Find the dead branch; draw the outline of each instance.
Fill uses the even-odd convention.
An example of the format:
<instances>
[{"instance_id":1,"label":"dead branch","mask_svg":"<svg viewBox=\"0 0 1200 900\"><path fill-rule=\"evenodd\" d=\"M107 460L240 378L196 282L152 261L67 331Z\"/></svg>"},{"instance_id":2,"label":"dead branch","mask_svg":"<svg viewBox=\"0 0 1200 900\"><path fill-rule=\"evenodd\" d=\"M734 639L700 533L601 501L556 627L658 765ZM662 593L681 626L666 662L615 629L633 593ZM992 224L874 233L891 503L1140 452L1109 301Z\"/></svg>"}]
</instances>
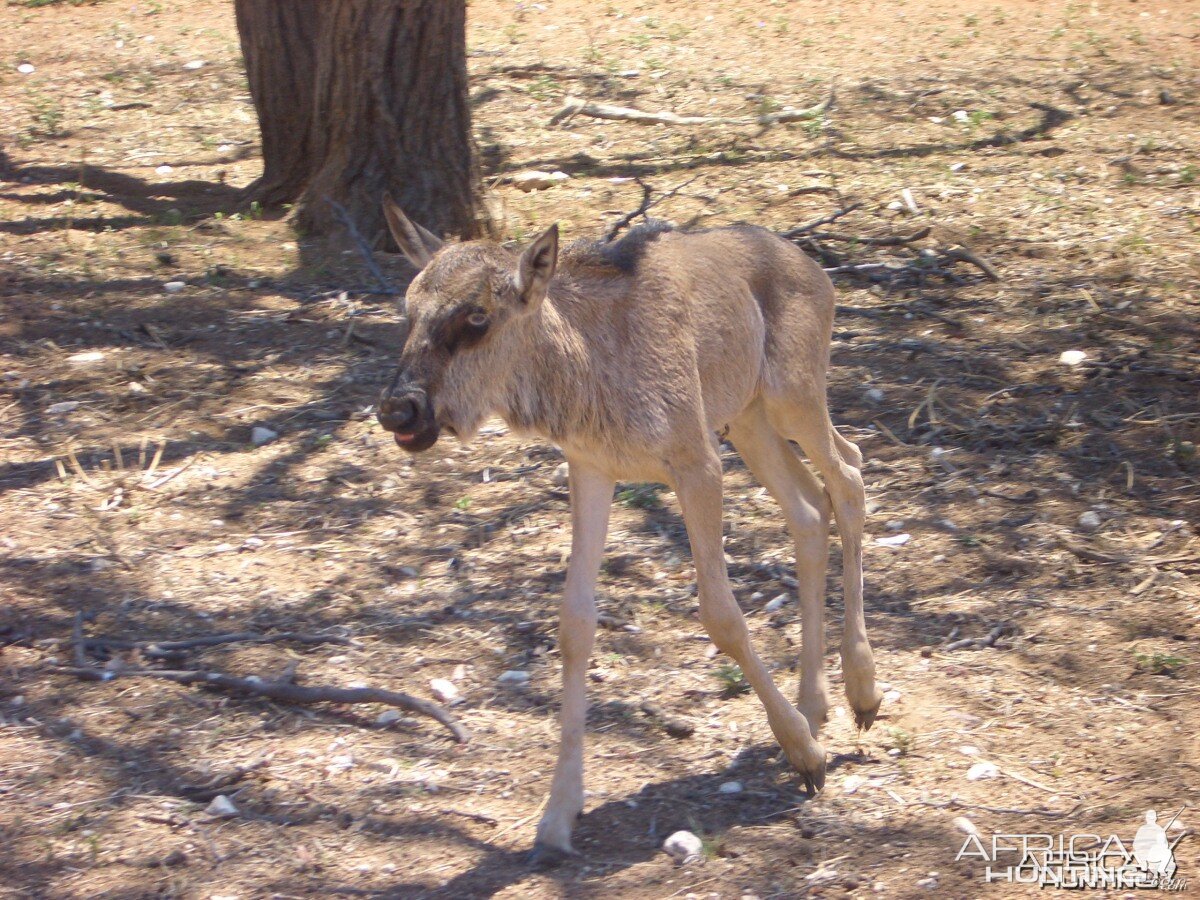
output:
<instances>
[{"instance_id":1,"label":"dead branch","mask_svg":"<svg viewBox=\"0 0 1200 900\"><path fill-rule=\"evenodd\" d=\"M990 263L964 248L951 248L940 251L944 256L952 260L966 262L975 266L983 272L990 281L997 282L1001 280L997 271Z\"/></svg>"},{"instance_id":2,"label":"dead branch","mask_svg":"<svg viewBox=\"0 0 1200 900\"><path fill-rule=\"evenodd\" d=\"M469 731L440 706L408 694L370 687L342 688L327 686L300 685L289 681L266 681L256 676L240 677L198 670L182 671L145 669L103 670L91 667L50 667L48 671L93 681L108 681L120 677L146 677L166 680L181 684L200 684L204 686L283 702L303 705L323 702L345 704L378 703L431 717L447 728L458 742L465 743L470 739Z\"/></svg>"},{"instance_id":3,"label":"dead branch","mask_svg":"<svg viewBox=\"0 0 1200 900\"><path fill-rule=\"evenodd\" d=\"M644 124L681 126L704 125L723 125L740 126L755 125L766 128L776 125L817 119L831 108L835 99L835 91L831 89L829 97L813 106L801 109L786 107L776 112L747 117L684 116L668 111L649 112L632 108L589 102L581 98L567 97L562 108L550 119L549 125L553 126L570 121L577 116L616 121L623 121Z\"/></svg>"},{"instance_id":4,"label":"dead branch","mask_svg":"<svg viewBox=\"0 0 1200 900\"><path fill-rule=\"evenodd\" d=\"M1092 562L1111 564L1129 564L1135 561L1133 557L1123 554L1106 553L1076 541L1064 535L1059 535L1059 541L1062 546L1080 558Z\"/></svg>"},{"instance_id":5,"label":"dead branch","mask_svg":"<svg viewBox=\"0 0 1200 900\"><path fill-rule=\"evenodd\" d=\"M808 234L823 225L829 224L864 206L863 202L855 202L841 209L783 233L783 237L791 239Z\"/></svg>"},{"instance_id":6,"label":"dead branch","mask_svg":"<svg viewBox=\"0 0 1200 900\"><path fill-rule=\"evenodd\" d=\"M1014 631L1013 626L1007 623L1003 623L994 627L985 637L960 639L947 644L943 649L948 652L964 649L982 649L993 647L1001 636Z\"/></svg>"},{"instance_id":7,"label":"dead branch","mask_svg":"<svg viewBox=\"0 0 1200 900\"><path fill-rule=\"evenodd\" d=\"M500 823L497 819L480 813L449 808L443 808L439 811L444 814L455 815L470 819L477 822L494 827L498 826Z\"/></svg>"},{"instance_id":8,"label":"dead branch","mask_svg":"<svg viewBox=\"0 0 1200 900\"><path fill-rule=\"evenodd\" d=\"M382 293L392 295L396 293L392 288L374 258L372 251L353 220L344 206L330 198L325 197L336 216L346 229L348 234L354 242L368 269L379 285Z\"/></svg>"},{"instance_id":9,"label":"dead branch","mask_svg":"<svg viewBox=\"0 0 1200 900\"><path fill-rule=\"evenodd\" d=\"M353 639L338 635L289 632L270 634L250 632L207 635L175 641L141 641L109 636L76 636L73 631L73 643L90 651L137 650L149 658L162 659L178 655L189 649L233 643L269 643L290 642L308 645L335 644L356 647L360 645ZM37 642L41 646L59 646L65 643L63 639L52 638ZM77 656L76 660L79 665L85 665Z\"/></svg>"},{"instance_id":10,"label":"dead branch","mask_svg":"<svg viewBox=\"0 0 1200 900\"><path fill-rule=\"evenodd\" d=\"M132 647L139 649L145 657L156 659L161 659L179 655L182 651L202 647L209 647L233 643L250 643L265 644L281 642L297 643L306 645L333 644L357 646L356 642L349 638L337 635L285 632L274 634L266 634L246 632L241 633L217 634L173 641L135 642ZM89 643L96 644L98 639L93 639Z\"/></svg>"},{"instance_id":11,"label":"dead branch","mask_svg":"<svg viewBox=\"0 0 1200 900\"><path fill-rule=\"evenodd\" d=\"M643 194L641 202L637 209L621 217L612 227L603 239L606 243L614 240L619 232L630 224L640 215L644 216L652 205L651 201L653 189L650 185L636 177L635 181L642 189Z\"/></svg>"},{"instance_id":12,"label":"dead branch","mask_svg":"<svg viewBox=\"0 0 1200 900\"><path fill-rule=\"evenodd\" d=\"M262 768L268 764L270 757L262 756L246 764L237 767L230 771L216 775L199 784L182 784L177 788L180 794L195 802L207 803L219 794L225 792L228 788L244 779L247 774Z\"/></svg>"},{"instance_id":13,"label":"dead branch","mask_svg":"<svg viewBox=\"0 0 1200 900\"><path fill-rule=\"evenodd\" d=\"M639 178L635 178L636 183L642 188L643 194L642 200L637 209L625 215L612 226L604 239L605 243L613 241L619 232L630 225L639 216L645 217L649 211L674 196L685 187L699 179L701 175L697 174L691 178L662 193L659 197L652 199L653 187Z\"/></svg>"},{"instance_id":14,"label":"dead branch","mask_svg":"<svg viewBox=\"0 0 1200 900\"><path fill-rule=\"evenodd\" d=\"M856 202L798 227L783 232L782 236L819 257L829 275L862 278L875 283L923 285L929 277L937 277L956 285L969 283L953 271L955 263L965 263L975 266L991 281L1000 281L1000 275L988 261L965 248L957 247L921 250L914 260L900 264L877 262L847 262L841 254L821 245L822 240L873 247L910 246L930 235L933 226L922 227L907 235L858 236L841 232L818 231L821 227L832 223L861 208L865 204ZM952 320L946 320L948 324L960 325ZM942 318L937 314L930 314L935 318Z\"/></svg>"},{"instance_id":15,"label":"dead branch","mask_svg":"<svg viewBox=\"0 0 1200 900\"><path fill-rule=\"evenodd\" d=\"M867 246L902 246L911 244L928 237L932 230L932 225L921 228L909 235L892 235L873 237L868 237L828 232L813 232L810 236L816 240L820 240L855 243Z\"/></svg>"}]
</instances>

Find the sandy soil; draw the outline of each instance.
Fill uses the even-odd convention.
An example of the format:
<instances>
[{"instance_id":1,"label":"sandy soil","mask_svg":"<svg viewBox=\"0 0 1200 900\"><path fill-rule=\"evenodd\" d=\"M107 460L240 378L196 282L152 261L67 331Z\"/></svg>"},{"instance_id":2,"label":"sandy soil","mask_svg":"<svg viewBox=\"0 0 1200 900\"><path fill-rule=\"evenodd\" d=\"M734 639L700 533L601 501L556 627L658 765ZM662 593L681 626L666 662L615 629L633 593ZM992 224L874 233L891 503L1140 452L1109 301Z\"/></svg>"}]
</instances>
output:
<instances>
[{"instance_id":1,"label":"sandy soil","mask_svg":"<svg viewBox=\"0 0 1200 900\"><path fill-rule=\"evenodd\" d=\"M374 424L370 408L399 348L397 315L353 253L333 258L294 236L285 220L237 205L260 163L230 3L152 2L0 6L0 616L0 895L18 897L960 897L1033 895L1034 889L983 883L979 860L955 861L968 820L980 832L1133 834L1147 808L1169 815L1200 794L1198 517L1200 234L1200 10L1191 2L879 2L722 4L694 2L472 3L469 37L478 144L514 240L559 220L568 238L598 234L640 200L639 176L661 194L694 179L654 211L685 225L749 220L784 231L860 202L818 247L842 262L911 264L919 250L963 246L992 263L1000 281L958 264L956 280L886 285L842 276L830 399L837 423L868 455L867 620L889 695L873 730L859 735L839 699L840 555L831 541L828 623L836 706L824 740L831 757L827 791L810 801L777 752L756 699L727 689L697 617L686 538L673 496L650 485L621 485L599 594L604 619L591 672L587 808L577 828L579 858L542 870L525 859L554 762L558 671L554 614L569 538L558 451L494 428L475 445L408 460ZM379 723L382 706L291 706L134 677L87 683L51 670L72 660L71 627L79 613L88 636L113 638L89 663L158 666L122 644L245 630L333 635L342 643L227 644L183 653L176 665L271 678L294 663L303 684L366 684L430 697L430 679L452 679L462 698L451 710L475 735L464 747L424 716ZM735 588L759 647L790 694L800 631L790 579L792 553L777 510L727 447L727 546ZM579 118L549 127L567 95L650 110L741 118L821 101L835 90L829 114L794 126L644 126ZM677 828L703 836L704 857L680 867L659 849ZM527 195L506 180L528 168L567 172L569 180ZM1200 839L1188 834L1176 849L1180 877L1200 881ZM930 228L916 245L880 246L837 238L906 235ZM644 703L693 725L690 737L672 737ZM406 265L379 253L392 285L403 287ZM226 819L205 812L218 792L240 811ZM524 690L496 682L513 668L531 674ZM996 778L968 779L978 762L994 763ZM254 446L256 425L280 436Z\"/></svg>"}]
</instances>

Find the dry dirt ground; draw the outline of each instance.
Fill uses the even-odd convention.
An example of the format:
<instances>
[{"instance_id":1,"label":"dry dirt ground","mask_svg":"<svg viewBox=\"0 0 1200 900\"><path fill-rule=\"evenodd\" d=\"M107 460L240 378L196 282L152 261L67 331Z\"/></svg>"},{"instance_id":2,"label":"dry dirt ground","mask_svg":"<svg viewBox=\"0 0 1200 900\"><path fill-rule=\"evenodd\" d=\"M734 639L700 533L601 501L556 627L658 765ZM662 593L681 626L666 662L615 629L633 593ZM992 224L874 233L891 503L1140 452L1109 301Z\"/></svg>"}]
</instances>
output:
<instances>
[{"instance_id":1,"label":"dry dirt ground","mask_svg":"<svg viewBox=\"0 0 1200 900\"><path fill-rule=\"evenodd\" d=\"M1198 517L1200 234L1200 8L1188 0L841 2L472 2L469 38L479 145L513 239L560 220L568 237L596 234L639 201L638 175L662 193L693 179L654 212L686 224L749 220L784 230L861 202L826 230L858 238L931 232L913 247L820 238L827 261L910 263L919 250L963 245L996 267L998 283L968 264L910 285L842 277L830 396L837 423L868 455L867 616L888 698L872 731L858 735L839 701L827 730L829 787L811 801L776 752L759 705L711 652L698 621L685 536L672 495L649 485L621 485L600 592L604 626L591 665L587 808L577 828L578 858L541 870L525 860L554 760L558 669L554 613L569 536L555 449L493 429L475 445L408 460L373 424L370 407L398 349L396 311L353 252L331 258L237 198L260 167L229 2L10 2L0 8L0 516L0 895L19 897L584 897L1019 896L1034 890L983 882L979 860L954 861L968 820L983 833L1115 833L1129 840L1147 808L1169 813L1200 798ZM90 683L50 670L72 660L72 624L81 612L91 665L159 667L119 643L255 630L339 636L343 644L227 644L180 654L174 666L272 678L294 662L302 684L367 684L430 697L430 679L452 679L462 698L451 710L475 735L465 747L424 716L379 723L382 706L292 706L131 676ZM791 693L798 638L787 537L776 509L727 447L729 555L736 591L761 650ZM651 110L741 118L822 100L837 83L830 113L800 125L640 126L585 118L548 126L567 95ZM839 697L840 554L831 552L828 665ZM678 828L704 837L702 858L679 867L658 848ZM506 178L531 167L571 176L545 192L521 193ZM1200 883L1200 837L1178 845L1179 876ZM379 253L392 285L404 286L405 264ZM226 819L205 812L218 792L240 811ZM530 674L524 689L497 683L508 669ZM690 723L691 736L671 737L662 716ZM252 427L276 430L277 441L253 446ZM978 762L995 764L996 778L968 779Z\"/></svg>"}]
</instances>

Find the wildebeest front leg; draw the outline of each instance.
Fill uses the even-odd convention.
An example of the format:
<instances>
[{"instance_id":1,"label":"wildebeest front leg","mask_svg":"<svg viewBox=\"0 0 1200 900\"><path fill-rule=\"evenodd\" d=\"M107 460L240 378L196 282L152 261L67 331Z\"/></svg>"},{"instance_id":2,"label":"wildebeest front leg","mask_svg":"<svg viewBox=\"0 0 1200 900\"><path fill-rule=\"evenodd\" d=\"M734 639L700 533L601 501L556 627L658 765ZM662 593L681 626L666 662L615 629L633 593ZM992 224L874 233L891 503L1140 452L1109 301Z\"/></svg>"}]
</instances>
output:
<instances>
[{"instance_id":1,"label":"wildebeest front leg","mask_svg":"<svg viewBox=\"0 0 1200 900\"><path fill-rule=\"evenodd\" d=\"M748 628L732 593L725 564L722 537L722 482L721 463L714 450L695 466L675 469L675 487L681 506L691 545L696 572L701 621L715 645L737 663L765 708L769 724L789 761L803 776L810 793L823 788L826 766L824 750L812 734L807 720L780 692L766 667L751 645Z\"/></svg>"},{"instance_id":2,"label":"wildebeest front leg","mask_svg":"<svg viewBox=\"0 0 1200 900\"><path fill-rule=\"evenodd\" d=\"M570 494L572 529L572 546L559 622L559 648L562 662L563 690L560 719L561 743L549 801L537 831L537 848L572 853L570 837L573 824L583 807L583 745L586 717L586 670L593 645L596 620L594 589L605 544L614 483L608 476L570 461Z\"/></svg>"}]
</instances>

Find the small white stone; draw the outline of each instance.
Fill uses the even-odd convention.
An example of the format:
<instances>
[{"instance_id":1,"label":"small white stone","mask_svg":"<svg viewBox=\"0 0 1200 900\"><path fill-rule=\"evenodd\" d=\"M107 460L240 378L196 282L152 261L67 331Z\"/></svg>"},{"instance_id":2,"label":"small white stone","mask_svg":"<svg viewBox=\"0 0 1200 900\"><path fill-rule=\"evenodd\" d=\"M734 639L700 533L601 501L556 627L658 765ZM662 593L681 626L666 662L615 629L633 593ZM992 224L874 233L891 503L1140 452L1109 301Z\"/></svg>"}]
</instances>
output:
<instances>
[{"instance_id":1,"label":"small white stone","mask_svg":"<svg viewBox=\"0 0 1200 900\"><path fill-rule=\"evenodd\" d=\"M885 398L884 392L878 388L871 388L866 391L864 395L869 402L876 403L881 403Z\"/></svg>"},{"instance_id":2,"label":"small white stone","mask_svg":"<svg viewBox=\"0 0 1200 900\"><path fill-rule=\"evenodd\" d=\"M223 144L217 147L217 154L223 158L227 158L231 155L233 148L227 144ZM247 286L253 288L259 285L253 280Z\"/></svg>"},{"instance_id":3,"label":"small white stone","mask_svg":"<svg viewBox=\"0 0 1200 900\"><path fill-rule=\"evenodd\" d=\"M127 389L129 393L138 394L143 394L147 393L146 387L139 382L133 381L127 384Z\"/></svg>"},{"instance_id":4,"label":"small white stone","mask_svg":"<svg viewBox=\"0 0 1200 900\"><path fill-rule=\"evenodd\" d=\"M332 757L329 764L326 767L326 772L333 773L344 771L352 768L357 764L352 754L340 754Z\"/></svg>"},{"instance_id":5,"label":"small white stone","mask_svg":"<svg viewBox=\"0 0 1200 900\"><path fill-rule=\"evenodd\" d=\"M379 714L376 720L376 725L383 726L388 726L398 721L402 718L401 712L396 709L388 709Z\"/></svg>"},{"instance_id":6,"label":"small white stone","mask_svg":"<svg viewBox=\"0 0 1200 900\"><path fill-rule=\"evenodd\" d=\"M1001 774L999 769L995 764L988 762L980 762L970 767L967 772L966 776L968 780L973 781L985 780L995 778Z\"/></svg>"},{"instance_id":7,"label":"small white stone","mask_svg":"<svg viewBox=\"0 0 1200 900\"><path fill-rule=\"evenodd\" d=\"M890 704L893 704L897 702L901 699L901 692L893 689L885 692L883 696L884 701Z\"/></svg>"},{"instance_id":8,"label":"small white stone","mask_svg":"<svg viewBox=\"0 0 1200 900\"><path fill-rule=\"evenodd\" d=\"M52 415L59 415L74 411L80 406L80 401L63 401L51 405L46 408L46 413Z\"/></svg>"},{"instance_id":9,"label":"small white stone","mask_svg":"<svg viewBox=\"0 0 1200 900\"><path fill-rule=\"evenodd\" d=\"M911 535L907 533L902 533L884 537L879 537L874 540L876 544L884 546L896 547L904 545L911 539Z\"/></svg>"},{"instance_id":10,"label":"small white stone","mask_svg":"<svg viewBox=\"0 0 1200 900\"><path fill-rule=\"evenodd\" d=\"M17 71L22 74L33 74L36 70L32 64L24 63L17 66Z\"/></svg>"},{"instance_id":11,"label":"small white stone","mask_svg":"<svg viewBox=\"0 0 1200 900\"><path fill-rule=\"evenodd\" d=\"M735 794L743 792L743 787L741 783L737 781L729 781L721 784L718 789L718 792L722 794Z\"/></svg>"},{"instance_id":12,"label":"small white stone","mask_svg":"<svg viewBox=\"0 0 1200 900\"><path fill-rule=\"evenodd\" d=\"M569 464L564 462L556 467L551 477L551 482L557 486L567 486L569 483Z\"/></svg>"},{"instance_id":13,"label":"small white stone","mask_svg":"<svg viewBox=\"0 0 1200 900\"><path fill-rule=\"evenodd\" d=\"M434 678L429 682L431 691L436 698L441 702L450 702L458 698L460 695L459 689L449 680L441 678Z\"/></svg>"},{"instance_id":14,"label":"small white stone","mask_svg":"<svg viewBox=\"0 0 1200 900\"><path fill-rule=\"evenodd\" d=\"M951 117L956 121L962 123L968 122L970 117L968 111L960 109L953 112Z\"/></svg>"},{"instance_id":15,"label":"small white stone","mask_svg":"<svg viewBox=\"0 0 1200 900\"><path fill-rule=\"evenodd\" d=\"M216 817L225 818L238 815L239 811L226 795L217 795L210 803L206 809L207 814Z\"/></svg>"},{"instance_id":16,"label":"small white stone","mask_svg":"<svg viewBox=\"0 0 1200 900\"><path fill-rule=\"evenodd\" d=\"M73 365L86 365L92 363L101 361L105 358L105 354L100 351L85 351L67 356L67 361Z\"/></svg>"},{"instance_id":17,"label":"small white stone","mask_svg":"<svg viewBox=\"0 0 1200 900\"><path fill-rule=\"evenodd\" d=\"M178 293L184 290L186 286L186 282L180 281L168 281L163 286L164 291L171 294Z\"/></svg>"},{"instance_id":18,"label":"small white stone","mask_svg":"<svg viewBox=\"0 0 1200 900\"><path fill-rule=\"evenodd\" d=\"M703 843L698 836L688 831L681 830L672 834L664 841L663 848L669 855L677 861L683 863L699 858L703 850Z\"/></svg>"},{"instance_id":19,"label":"small white stone","mask_svg":"<svg viewBox=\"0 0 1200 900\"><path fill-rule=\"evenodd\" d=\"M928 877L927 878L921 879L916 882L916 886L924 889L931 890L936 889L940 883L937 877Z\"/></svg>"},{"instance_id":20,"label":"small white stone","mask_svg":"<svg viewBox=\"0 0 1200 900\"><path fill-rule=\"evenodd\" d=\"M856 774L850 774L844 779L842 787L843 793L848 794L853 794L868 780L864 777Z\"/></svg>"},{"instance_id":21,"label":"small white stone","mask_svg":"<svg viewBox=\"0 0 1200 900\"><path fill-rule=\"evenodd\" d=\"M279 437L278 433L271 429L263 426L255 426L251 432L251 443L256 446L260 446L271 442L275 440Z\"/></svg>"},{"instance_id":22,"label":"small white stone","mask_svg":"<svg viewBox=\"0 0 1200 900\"><path fill-rule=\"evenodd\" d=\"M1078 526L1081 530L1090 532L1096 530L1101 526L1102 522L1100 515L1091 509L1081 514L1078 519Z\"/></svg>"},{"instance_id":23,"label":"small white stone","mask_svg":"<svg viewBox=\"0 0 1200 900\"><path fill-rule=\"evenodd\" d=\"M782 608L784 604L788 602L789 598L785 592L775 597L764 606L764 610L767 612L775 612Z\"/></svg>"},{"instance_id":24,"label":"small white stone","mask_svg":"<svg viewBox=\"0 0 1200 900\"><path fill-rule=\"evenodd\" d=\"M164 175L169 174L173 171L172 167L166 164L158 166L155 170L155 172L160 175Z\"/></svg>"},{"instance_id":25,"label":"small white stone","mask_svg":"<svg viewBox=\"0 0 1200 900\"><path fill-rule=\"evenodd\" d=\"M1072 367L1077 366L1087 359L1087 354L1079 350L1066 350L1061 353L1059 359L1060 363Z\"/></svg>"},{"instance_id":26,"label":"small white stone","mask_svg":"<svg viewBox=\"0 0 1200 900\"><path fill-rule=\"evenodd\" d=\"M508 670L500 675L497 680L499 684L515 687L521 687L527 685L530 680L530 676L528 672L517 670Z\"/></svg>"},{"instance_id":27,"label":"small white stone","mask_svg":"<svg viewBox=\"0 0 1200 900\"><path fill-rule=\"evenodd\" d=\"M184 64L183 68L187 70L194 70L202 68L207 64L204 60L194 60Z\"/></svg>"}]
</instances>

